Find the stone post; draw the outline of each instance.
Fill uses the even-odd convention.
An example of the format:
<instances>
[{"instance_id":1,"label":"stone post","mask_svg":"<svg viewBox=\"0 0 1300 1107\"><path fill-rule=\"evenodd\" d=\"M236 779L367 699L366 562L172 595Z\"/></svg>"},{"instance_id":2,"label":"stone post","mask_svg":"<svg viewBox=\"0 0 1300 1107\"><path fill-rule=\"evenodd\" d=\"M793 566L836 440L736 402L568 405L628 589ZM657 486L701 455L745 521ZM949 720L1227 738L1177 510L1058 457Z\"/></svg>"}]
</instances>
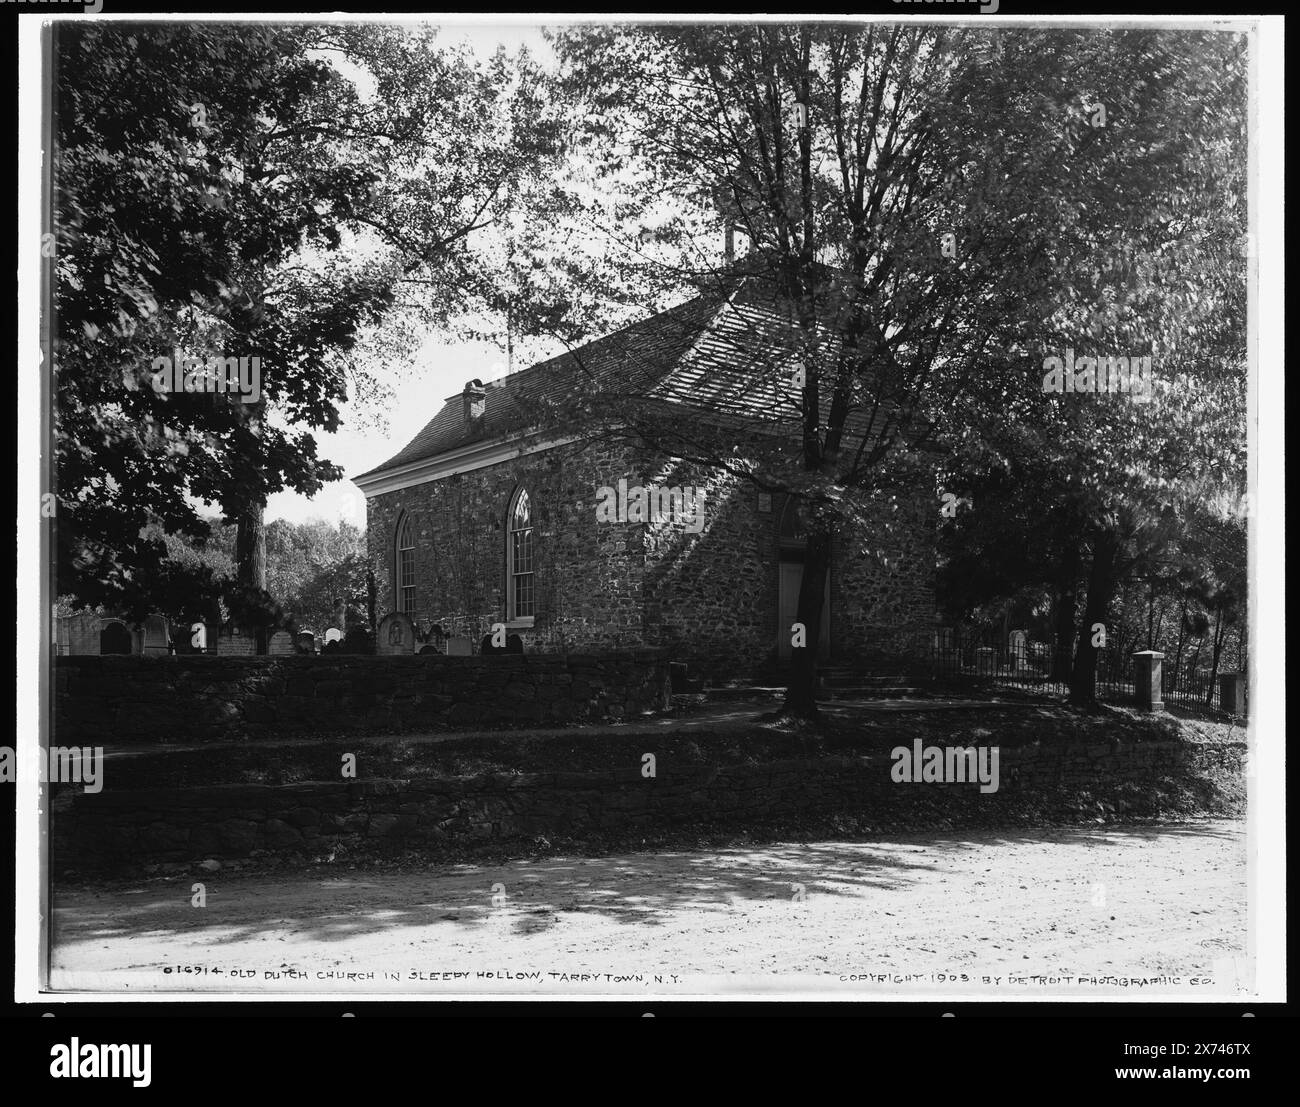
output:
<instances>
[{"instance_id":1,"label":"stone post","mask_svg":"<svg viewBox=\"0 0 1300 1107\"><path fill-rule=\"evenodd\" d=\"M1219 676L1220 710L1235 716L1246 716L1247 712L1246 697L1246 675L1243 671L1236 673L1224 673Z\"/></svg>"},{"instance_id":2,"label":"stone post","mask_svg":"<svg viewBox=\"0 0 1300 1107\"><path fill-rule=\"evenodd\" d=\"M1137 652L1133 655L1135 666L1135 689L1137 705L1142 710L1154 712L1164 711L1162 696L1162 661L1165 655L1158 651L1147 650Z\"/></svg>"}]
</instances>

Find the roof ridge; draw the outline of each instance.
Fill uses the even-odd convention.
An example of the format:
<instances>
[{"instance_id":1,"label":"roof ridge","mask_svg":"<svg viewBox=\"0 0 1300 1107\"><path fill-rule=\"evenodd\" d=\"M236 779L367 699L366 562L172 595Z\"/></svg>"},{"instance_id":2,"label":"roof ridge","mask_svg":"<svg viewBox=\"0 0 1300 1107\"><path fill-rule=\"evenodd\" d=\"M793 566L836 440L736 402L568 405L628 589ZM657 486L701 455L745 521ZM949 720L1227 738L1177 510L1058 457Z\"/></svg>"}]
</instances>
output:
<instances>
[{"instance_id":1,"label":"roof ridge","mask_svg":"<svg viewBox=\"0 0 1300 1107\"><path fill-rule=\"evenodd\" d=\"M703 301L709 294L705 292L698 293L676 304L631 321L616 329L573 348L528 366L515 373L496 379L502 382L573 355L582 350L593 347L619 336L635 327L645 326L669 314L680 310L698 301Z\"/></svg>"}]
</instances>

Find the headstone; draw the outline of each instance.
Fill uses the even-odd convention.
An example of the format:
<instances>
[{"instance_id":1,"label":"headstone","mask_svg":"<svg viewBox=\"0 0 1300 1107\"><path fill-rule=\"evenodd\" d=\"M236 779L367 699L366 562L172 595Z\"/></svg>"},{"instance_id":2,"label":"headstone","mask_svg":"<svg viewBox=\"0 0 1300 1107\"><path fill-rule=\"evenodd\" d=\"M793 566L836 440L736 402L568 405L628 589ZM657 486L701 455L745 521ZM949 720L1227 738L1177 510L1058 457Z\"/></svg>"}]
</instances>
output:
<instances>
[{"instance_id":1,"label":"headstone","mask_svg":"<svg viewBox=\"0 0 1300 1107\"><path fill-rule=\"evenodd\" d=\"M325 641L326 645L341 641L342 637L342 632L336 627L329 627L325 633Z\"/></svg>"},{"instance_id":2,"label":"headstone","mask_svg":"<svg viewBox=\"0 0 1300 1107\"><path fill-rule=\"evenodd\" d=\"M422 646L418 652L422 655L429 654L436 654L441 655L444 651L442 646L436 643L431 642Z\"/></svg>"},{"instance_id":3,"label":"headstone","mask_svg":"<svg viewBox=\"0 0 1300 1107\"><path fill-rule=\"evenodd\" d=\"M235 630L231 633L220 633L216 640L216 652L218 656L247 656L256 655L257 651L256 639L253 635Z\"/></svg>"},{"instance_id":4,"label":"headstone","mask_svg":"<svg viewBox=\"0 0 1300 1107\"><path fill-rule=\"evenodd\" d=\"M172 652L170 635L166 620L160 615L154 614L146 617L142 626L142 652L147 655L165 655Z\"/></svg>"},{"instance_id":5,"label":"headstone","mask_svg":"<svg viewBox=\"0 0 1300 1107\"><path fill-rule=\"evenodd\" d=\"M325 643L321 650L321 656L333 655L342 653L342 644L341 639L328 639Z\"/></svg>"},{"instance_id":6,"label":"headstone","mask_svg":"<svg viewBox=\"0 0 1300 1107\"><path fill-rule=\"evenodd\" d=\"M375 637L362 625L353 625L347 631L340 644L344 653L352 655L374 655L376 651ZM407 653L413 652L413 642L411 648Z\"/></svg>"},{"instance_id":7,"label":"headstone","mask_svg":"<svg viewBox=\"0 0 1300 1107\"><path fill-rule=\"evenodd\" d=\"M996 650L990 647L982 647L975 650L977 676L990 676L995 675L996 667Z\"/></svg>"},{"instance_id":8,"label":"headstone","mask_svg":"<svg viewBox=\"0 0 1300 1107\"><path fill-rule=\"evenodd\" d=\"M1027 668L1029 661L1027 633L1023 630L1012 630L1008 637L1008 647L1014 667L1018 670Z\"/></svg>"},{"instance_id":9,"label":"headstone","mask_svg":"<svg viewBox=\"0 0 1300 1107\"><path fill-rule=\"evenodd\" d=\"M1248 712L1246 698L1246 674L1242 672L1221 674L1219 678L1220 690L1220 709L1229 714L1240 717L1245 717Z\"/></svg>"},{"instance_id":10,"label":"headstone","mask_svg":"<svg viewBox=\"0 0 1300 1107\"><path fill-rule=\"evenodd\" d=\"M410 655L414 653L416 644L412 620L405 613L391 613L383 618L379 625L375 648L375 652L380 655Z\"/></svg>"},{"instance_id":11,"label":"headstone","mask_svg":"<svg viewBox=\"0 0 1300 1107\"><path fill-rule=\"evenodd\" d=\"M99 651L101 655L130 655L133 651L132 635L124 623L116 620L105 622L101 627L100 632Z\"/></svg>"},{"instance_id":12,"label":"headstone","mask_svg":"<svg viewBox=\"0 0 1300 1107\"><path fill-rule=\"evenodd\" d=\"M293 638L286 630L278 630L269 637L267 645L267 654L271 656L289 656L296 652Z\"/></svg>"},{"instance_id":13,"label":"headstone","mask_svg":"<svg viewBox=\"0 0 1300 1107\"><path fill-rule=\"evenodd\" d=\"M296 645L299 652L313 655L316 651L316 638L313 632L307 631L303 631L298 633L296 640Z\"/></svg>"},{"instance_id":14,"label":"headstone","mask_svg":"<svg viewBox=\"0 0 1300 1107\"><path fill-rule=\"evenodd\" d=\"M101 618L92 614L82 613L61 620L61 643L66 642L66 648L59 651L73 655L97 655L100 651Z\"/></svg>"},{"instance_id":15,"label":"headstone","mask_svg":"<svg viewBox=\"0 0 1300 1107\"><path fill-rule=\"evenodd\" d=\"M1163 711L1162 688L1162 661L1165 655L1161 652L1148 650L1134 653L1135 671L1135 687L1137 704L1140 710L1155 712Z\"/></svg>"},{"instance_id":16,"label":"headstone","mask_svg":"<svg viewBox=\"0 0 1300 1107\"><path fill-rule=\"evenodd\" d=\"M472 656L472 644L470 639L465 637L454 636L447 638L446 647L446 654L449 656Z\"/></svg>"}]
</instances>

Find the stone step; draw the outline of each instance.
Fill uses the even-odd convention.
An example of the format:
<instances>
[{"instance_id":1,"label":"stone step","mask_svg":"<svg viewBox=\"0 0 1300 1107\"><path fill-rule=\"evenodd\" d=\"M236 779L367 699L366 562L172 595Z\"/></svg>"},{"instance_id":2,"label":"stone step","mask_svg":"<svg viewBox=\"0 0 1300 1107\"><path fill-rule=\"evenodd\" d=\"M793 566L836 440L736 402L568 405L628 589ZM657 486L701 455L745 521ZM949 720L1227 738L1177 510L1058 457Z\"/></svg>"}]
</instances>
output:
<instances>
[{"instance_id":1,"label":"stone step","mask_svg":"<svg viewBox=\"0 0 1300 1107\"><path fill-rule=\"evenodd\" d=\"M704 689L701 694L708 701L714 702L723 701L735 701L783 697L786 690L784 686L738 685L716 686Z\"/></svg>"},{"instance_id":2,"label":"stone step","mask_svg":"<svg viewBox=\"0 0 1300 1107\"><path fill-rule=\"evenodd\" d=\"M854 673L844 674L822 674L821 679L822 686L835 689L849 687L855 688L886 687L901 686L907 681L903 674L895 674L883 676L870 676Z\"/></svg>"},{"instance_id":3,"label":"stone step","mask_svg":"<svg viewBox=\"0 0 1300 1107\"><path fill-rule=\"evenodd\" d=\"M823 695L818 697L834 700L895 698L918 696L924 694L920 688L910 686L890 684L884 685L837 687L828 690L829 696Z\"/></svg>"},{"instance_id":4,"label":"stone step","mask_svg":"<svg viewBox=\"0 0 1300 1107\"><path fill-rule=\"evenodd\" d=\"M851 699L896 698L920 695L922 691L916 687L895 683L865 685L861 684L831 688L819 688L816 696L819 701ZM787 688L783 685L750 685L730 684L722 686L707 688L692 698L706 702L730 702L784 697Z\"/></svg>"}]
</instances>

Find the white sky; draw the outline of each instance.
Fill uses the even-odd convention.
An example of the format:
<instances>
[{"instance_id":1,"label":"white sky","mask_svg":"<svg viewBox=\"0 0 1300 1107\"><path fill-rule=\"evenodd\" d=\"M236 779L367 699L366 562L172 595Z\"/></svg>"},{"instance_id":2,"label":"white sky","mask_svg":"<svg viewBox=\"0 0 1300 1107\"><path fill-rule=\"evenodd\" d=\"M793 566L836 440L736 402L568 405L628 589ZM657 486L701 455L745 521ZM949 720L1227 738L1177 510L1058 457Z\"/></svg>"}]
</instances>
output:
<instances>
[{"instance_id":1,"label":"white sky","mask_svg":"<svg viewBox=\"0 0 1300 1107\"><path fill-rule=\"evenodd\" d=\"M381 464L408 443L441 407L447 397L460 393L468 379L478 378L485 381L505 375L506 370L503 352L493 345L455 342L443 335L431 333L417 358L421 370L395 394L386 412L389 426L386 434L354 427L349 421L347 408L343 408L339 433L313 432L319 456L338 464L350 478ZM278 493L268 498L266 522L278 519L299 522L318 517L333 521L343 519L364 526L365 517L364 497L349 479L329 485L311 500L295 492ZM503 45L512 53L525 45L536 59L545 63L553 57L539 25L442 25L441 37L450 43L465 40L482 59L488 57ZM363 96L366 92L364 73L350 72ZM530 363L531 359L515 365L516 370Z\"/></svg>"}]
</instances>

